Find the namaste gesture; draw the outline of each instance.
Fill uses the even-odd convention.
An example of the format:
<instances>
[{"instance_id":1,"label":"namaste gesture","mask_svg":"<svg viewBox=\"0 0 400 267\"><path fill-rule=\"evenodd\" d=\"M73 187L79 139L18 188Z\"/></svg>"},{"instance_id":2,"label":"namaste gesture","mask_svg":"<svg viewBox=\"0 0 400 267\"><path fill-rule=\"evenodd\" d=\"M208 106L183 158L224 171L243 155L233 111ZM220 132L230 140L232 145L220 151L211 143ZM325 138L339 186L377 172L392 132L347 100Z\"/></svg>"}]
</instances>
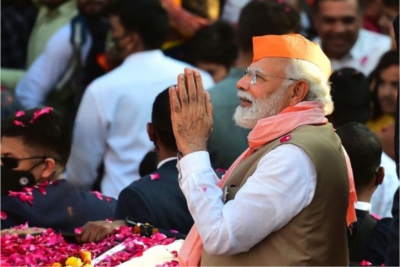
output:
<instances>
[{"instance_id":1,"label":"namaste gesture","mask_svg":"<svg viewBox=\"0 0 400 267\"><path fill-rule=\"evenodd\" d=\"M171 114L173 129L179 151L185 156L186 155L198 151L207 151L207 141L212 131L213 123L211 99L209 93L204 90L200 73L196 70L185 68L185 74L180 74L178 77L177 87L170 87L169 92L171 107Z\"/></svg>"}]
</instances>

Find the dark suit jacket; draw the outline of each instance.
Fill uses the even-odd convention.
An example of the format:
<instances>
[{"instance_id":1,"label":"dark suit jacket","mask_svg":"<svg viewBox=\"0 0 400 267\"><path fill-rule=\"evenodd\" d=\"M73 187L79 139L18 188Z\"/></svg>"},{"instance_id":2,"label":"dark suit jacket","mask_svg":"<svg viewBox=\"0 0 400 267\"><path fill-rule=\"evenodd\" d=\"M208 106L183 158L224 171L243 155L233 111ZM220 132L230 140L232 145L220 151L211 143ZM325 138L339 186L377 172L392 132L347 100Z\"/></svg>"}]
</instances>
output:
<instances>
[{"instance_id":1,"label":"dark suit jacket","mask_svg":"<svg viewBox=\"0 0 400 267\"><path fill-rule=\"evenodd\" d=\"M1 196L1 211L6 213L7 217L5 220L1 220L1 229L4 229L23 224L28 221L30 227L37 227L50 228L68 233L73 233L74 229L82 226L89 221L105 220L114 216L116 205L116 200L110 198L108 202L104 196L102 201L95 194L88 192L79 190L78 188L64 180L59 180L59 184L51 185L45 187L46 195L42 194L39 190L35 189L32 193L33 199L33 205L22 201L18 197L6 196Z\"/></svg>"},{"instance_id":2,"label":"dark suit jacket","mask_svg":"<svg viewBox=\"0 0 400 267\"><path fill-rule=\"evenodd\" d=\"M390 218L382 218L381 220L377 220L377 222L373 231L370 239L367 246L365 248L360 254L358 259L350 259L351 261L360 262L364 260L368 261L374 264L380 265L385 262L386 251L388 244L388 236L392 219ZM370 216L367 211L361 210L356 209L357 222L353 223L352 233L347 229L347 234L349 238L355 237L360 226L365 216Z\"/></svg>"},{"instance_id":3,"label":"dark suit jacket","mask_svg":"<svg viewBox=\"0 0 400 267\"><path fill-rule=\"evenodd\" d=\"M178 171L176 167L177 160L173 160L165 163L153 174L159 174L160 178L157 180L152 180L150 174L131 184L122 191L119 196L115 217L117 219L124 219L128 216L133 218L138 222L147 223L166 230L176 230L185 235L189 232L194 222L188 209L186 199L181 190L178 183Z\"/></svg>"}]
</instances>

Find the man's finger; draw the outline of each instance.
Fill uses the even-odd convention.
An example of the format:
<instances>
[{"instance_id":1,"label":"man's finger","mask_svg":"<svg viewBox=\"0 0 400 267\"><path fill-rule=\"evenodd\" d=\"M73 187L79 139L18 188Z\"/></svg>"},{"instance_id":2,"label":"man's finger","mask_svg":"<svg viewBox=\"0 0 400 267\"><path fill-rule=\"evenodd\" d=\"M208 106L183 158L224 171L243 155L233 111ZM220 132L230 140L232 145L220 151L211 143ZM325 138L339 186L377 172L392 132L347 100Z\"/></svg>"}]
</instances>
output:
<instances>
[{"instance_id":1,"label":"man's finger","mask_svg":"<svg viewBox=\"0 0 400 267\"><path fill-rule=\"evenodd\" d=\"M188 90L189 102L192 105L196 105L197 103L197 96L196 87L194 79L193 70L189 68L185 68L185 74L187 89Z\"/></svg>"},{"instance_id":2,"label":"man's finger","mask_svg":"<svg viewBox=\"0 0 400 267\"><path fill-rule=\"evenodd\" d=\"M81 239L83 243L88 242L89 236L90 236L90 232L93 230L93 226L95 226L90 222L89 222L83 226L81 234Z\"/></svg>"},{"instance_id":3,"label":"man's finger","mask_svg":"<svg viewBox=\"0 0 400 267\"><path fill-rule=\"evenodd\" d=\"M188 106L188 98L187 91L185 83L185 75L183 74L179 74L177 79L178 85L177 83L178 89L178 94L182 109Z\"/></svg>"},{"instance_id":4,"label":"man's finger","mask_svg":"<svg viewBox=\"0 0 400 267\"><path fill-rule=\"evenodd\" d=\"M109 234L107 233L108 229L103 229L99 231L98 232L95 238L95 242L96 240L97 242L102 240Z\"/></svg>"},{"instance_id":5,"label":"man's finger","mask_svg":"<svg viewBox=\"0 0 400 267\"><path fill-rule=\"evenodd\" d=\"M202 79L200 72L198 70L194 70L194 75L196 88L197 100L200 106L202 107L204 104L204 95L205 91L203 86Z\"/></svg>"},{"instance_id":6,"label":"man's finger","mask_svg":"<svg viewBox=\"0 0 400 267\"><path fill-rule=\"evenodd\" d=\"M207 115L212 121L213 117L213 107L211 102L211 98L209 92L205 92L205 106Z\"/></svg>"},{"instance_id":7,"label":"man's finger","mask_svg":"<svg viewBox=\"0 0 400 267\"><path fill-rule=\"evenodd\" d=\"M178 98L178 95L176 91L174 86L171 86L169 89L169 96L170 100L171 114L173 120L174 113L178 113L181 112L182 108L180 102Z\"/></svg>"}]
</instances>

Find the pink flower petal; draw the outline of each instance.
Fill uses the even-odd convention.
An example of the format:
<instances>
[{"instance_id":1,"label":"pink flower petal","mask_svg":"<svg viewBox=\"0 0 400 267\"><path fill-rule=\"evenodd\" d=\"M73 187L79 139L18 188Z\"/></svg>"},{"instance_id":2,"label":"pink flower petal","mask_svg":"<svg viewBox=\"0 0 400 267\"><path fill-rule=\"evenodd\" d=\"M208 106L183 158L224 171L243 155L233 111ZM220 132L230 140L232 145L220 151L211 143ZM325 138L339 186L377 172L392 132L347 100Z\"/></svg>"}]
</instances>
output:
<instances>
[{"instance_id":1,"label":"pink flower petal","mask_svg":"<svg viewBox=\"0 0 400 267\"><path fill-rule=\"evenodd\" d=\"M107 217L106 222L111 223L116 220L112 218L108 218Z\"/></svg>"},{"instance_id":2,"label":"pink flower petal","mask_svg":"<svg viewBox=\"0 0 400 267\"><path fill-rule=\"evenodd\" d=\"M91 193L95 194L98 199L103 200L103 196L102 193L101 193L97 191L92 191Z\"/></svg>"},{"instance_id":3,"label":"pink flower petal","mask_svg":"<svg viewBox=\"0 0 400 267\"><path fill-rule=\"evenodd\" d=\"M46 195L47 194L44 187L39 186L38 188L37 186L37 190L39 191L44 195Z\"/></svg>"},{"instance_id":4,"label":"pink flower petal","mask_svg":"<svg viewBox=\"0 0 400 267\"><path fill-rule=\"evenodd\" d=\"M15 114L16 117L20 117L26 114L25 113L24 111L17 111Z\"/></svg>"},{"instance_id":5,"label":"pink flower petal","mask_svg":"<svg viewBox=\"0 0 400 267\"><path fill-rule=\"evenodd\" d=\"M6 220L7 216L6 212L2 211L0 213L1 220Z\"/></svg>"},{"instance_id":6,"label":"pink flower petal","mask_svg":"<svg viewBox=\"0 0 400 267\"><path fill-rule=\"evenodd\" d=\"M176 230L171 229L170 232L175 233L180 233Z\"/></svg>"},{"instance_id":7,"label":"pink flower petal","mask_svg":"<svg viewBox=\"0 0 400 267\"><path fill-rule=\"evenodd\" d=\"M105 200L109 202L113 201L112 200L110 197L106 197Z\"/></svg>"},{"instance_id":8,"label":"pink flower petal","mask_svg":"<svg viewBox=\"0 0 400 267\"><path fill-rule=\"evenodd\" d=\"M369 266L373 265L369 262L365 260L361 261L360 265L363 266Z\"/></svg>"},{"instance_id":9,"label":"pink flower petal","mask_svg":"<svg viewBox=\"0 0 400 267\"><path fill-rule=\"evenodd\" d=\"M78 227L80 228L75 228L74 231L75 234L78 235L82 233L82 227Z\"/></svg>"},{"instance_id":10,"label":"pink flower petal","mask_svg":"<svg viewBox=\"0 0 400 267\"><path fill-rule=\"evenodd\" d=\"M151 180L156 180L160 179L160 175L157 173L153 174L150 175Z\"/></svg>"},{"instance_id":11,"label":"pink flower petal","mask_svg":"<svg viewBox=\"0 0 400 267\"><path fill-rule=\"evenodd\" d=\"M371 216L377 220L381 220L381 217L373 213L370 213Z\"/></svg>"},{"instance_id":12,"label":"pink flower petal","mask_svg":"<svg viewBox=\"0 0 400 267\"><path fill-rule=\"evenodd\" d=\"M363 67L367 62L368 60L368 56L364 56L361 60L361 62L360 62Z\"/></svg>"},{"instance_id":13,"label":"pink flower petal","mask_svg":"<svg viewBox=\"0 0 400 267\"><path fill-rule=\"evenodd\" d=\"M25 127L25 124L22 122L15 120L14 119L14 123L13 121L14 125L19 126Z\"/></svg>"},{"instance_id":14,"label":"pink flower petal","mask_svg":"<svg viewBox=\"0 0 400 267\"><path fill-rule=\"evenodd\" d=\"M204 187L203 186L202 191L206 192L208 190L206 189L208 188Z\"/></svg>"}]
</instances>

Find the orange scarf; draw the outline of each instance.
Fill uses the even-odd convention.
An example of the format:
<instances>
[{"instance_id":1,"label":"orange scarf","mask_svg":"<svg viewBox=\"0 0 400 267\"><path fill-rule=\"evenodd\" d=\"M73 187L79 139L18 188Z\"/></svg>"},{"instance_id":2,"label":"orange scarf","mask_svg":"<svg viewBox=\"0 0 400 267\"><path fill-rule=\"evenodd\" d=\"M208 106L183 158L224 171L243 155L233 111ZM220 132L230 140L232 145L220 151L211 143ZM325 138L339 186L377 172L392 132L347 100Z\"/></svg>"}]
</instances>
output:
<instances>
[{"instance_id":1,"label":"orange scarf","mask_svg":"<svg viewBox=\"0 0 400 267\"><path fill-rule=\"evenodd\" d=\"M323 108L320 102L312 101L304 101L293 107L289 107L285 109L277 115L267 118L259 120L257 124L248 136L249 147L232 165L217 186L222 188L225 183L232 172L242 161L248 157L255 151L264 145L292 131L302 125L322 125L327 123ZM196 225L194 225L188 235L182 247L179 252L179 266L199 266L203 247L203 244L197 230ZM347 224L349 225L356 220L356 216L354 207L354 203L357 201L352 171L348 157L345 151L345 155L349 178L350 196L349 205L347 215Z\"/></svg>"}]
</instances>

